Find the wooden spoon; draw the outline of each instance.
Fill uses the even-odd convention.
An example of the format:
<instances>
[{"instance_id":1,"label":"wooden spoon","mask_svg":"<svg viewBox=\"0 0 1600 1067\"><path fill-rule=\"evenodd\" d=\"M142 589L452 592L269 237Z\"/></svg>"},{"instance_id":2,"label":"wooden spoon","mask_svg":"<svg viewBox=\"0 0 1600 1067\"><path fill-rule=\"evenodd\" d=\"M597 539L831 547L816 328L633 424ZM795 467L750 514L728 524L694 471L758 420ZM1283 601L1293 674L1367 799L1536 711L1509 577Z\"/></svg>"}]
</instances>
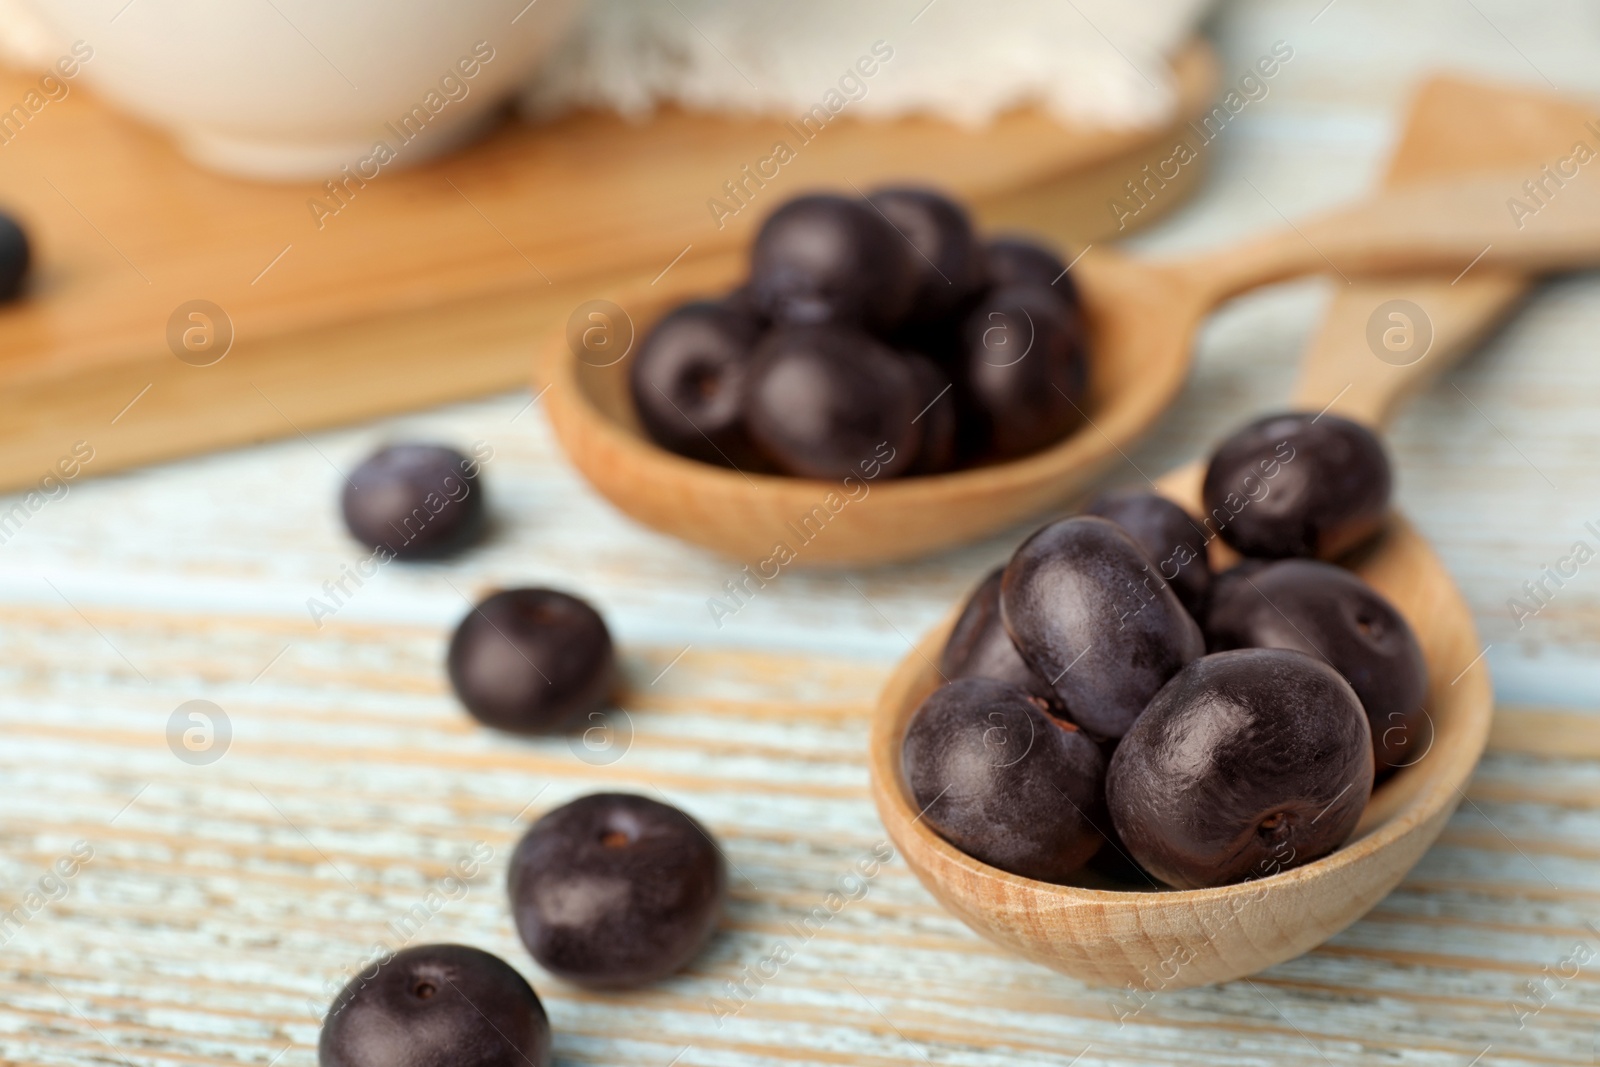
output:
<instances>
[{"instance_id":1,"label":"wooden spoon","mask_svg":"<svg viewBox=\"0 0 1600 1067\"><path fill-rule=\"evenodd\" d=\"M1491 686L1468 606L1431 548L1402 517L1394 514L1378 542L1348 563L1396 606L1416 631L1428 665L1433 745L1415 762L1377 788L1350 843L1320 861L1257 881L1206 890L1119 891L1086 887L1048 884L1001 872L967 856L938 837L921 820L901 775L901 741L913 711L942 680L936 665L954 619L954 612L901 662L880 696L871 735L870 766L874 799L890 836L921 881L945 906L975 931L1037 962L1091 983L1133 987L1131 1006L1154 991L1231 980L1303 954L1356 920L1395 887L1436 838L1458 803L1485 745L1492 713ZM1310 350L1292 406L1328 410L1380 427L1398 402L1459 356L1472 337L1462 331L1412 366L1394 366L1376 359L1360 327ZM1195 462L1160 479L1157 490L1199 515L1204 463ZM1407 281L1392 292L1397 299L1426 282Z\"/></svg>"},{"instance_id":2,"label":"wooden spoon","mask_svg":"<svg viewBox=\"0 0 1600 1067\"><path fill-rule=\"evenodd\" d=\"M1147 428L1175 396L1187 372L1194 334L1209 309L1230 296L1273 281L1310 273L1371 274L1431 269L1458 272L1472 264L1545 271L1600 262L1600 182L1574 183L1519 230L1504 204L1526 178L1517 172L1388 191L1371 200L1221 252L1167 264L1140 262L1096 247L1073 270L1087 310L1093 349L1086 425L1052 448L1012 462L937 476L845 486L830 482L742 473L689 460L660 449L641 434L628 394L625 355L635 333L664 313L673 301L650 290L624 297L609 314L596 313L591 330L571 330L548 343L535 391L548 390L547 407L561 446L587 479L620 509L647 525L759 566L768 578L782 565L866 564L909 558L977 539L1070 498ZM728 257L700 270L691 280L704 292L724 291L736 282L742 262ZM572 340L581 336L600 340L592 349Z\"/></svg>"}]
</instances>

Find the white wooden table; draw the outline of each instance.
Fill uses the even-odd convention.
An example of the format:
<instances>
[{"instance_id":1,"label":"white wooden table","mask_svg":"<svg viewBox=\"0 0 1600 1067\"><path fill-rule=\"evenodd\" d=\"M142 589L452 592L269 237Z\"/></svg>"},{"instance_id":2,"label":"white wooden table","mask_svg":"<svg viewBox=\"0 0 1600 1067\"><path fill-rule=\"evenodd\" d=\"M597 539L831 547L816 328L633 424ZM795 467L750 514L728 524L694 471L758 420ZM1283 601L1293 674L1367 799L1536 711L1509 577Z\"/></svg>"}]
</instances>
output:
<instances>
[{"instance_id":1,"label":"white wooden table","mask_svg":"<svg viewBox=\"0 0 1600 1067\"><path fill-rule=\"evenodd\" d=\"M1589 275L1551 283L1502 334L1403 416L1393 435L1402 506L1437 544L1476 610L1502 707L1491 750L1444 838L1394 895L1326 947L1244 983L1162 994L1121 1026L1113 997L999 953L941 911L897 859L809 939L794 928L881 839L861 760L870 703L887 668L1021 532L919 564L847 575L786 574L718 628L705 605L736 569L627 522L578 482L525 396L511 396L101 480L84 480L42 507L0 548L0 907L0 1062L24 1064L314 1064L320 1009L378 942L460 940L500 953L530 976L550 1009L560 1062L639 1065L788 1064L1586 1064L1596 1062L1600 984L1600 562L1584 569L1520 629L1506 603L1600 518L1600 281ZM1217 168L1202 199L1138 244L1168 250L1222 241L1360 192L1380 168L1407 85L1439 64L1600 96L1600 23L1591 4L1505 0L1334 0L1250 0L1225 7L1210 27L1236 71L1283 38L1296 57L1218 143ZM685 975L641 993L599 997L560 986L530 962L511 930L502 885L508 853L530 815L597 787L659 792L708 822L736 867L727 927ZM603 608L624 651L631 743L603 752L477 730L452 702L440 666L445 639L470 599L499 584L540 582L578 590ZM485 440L496 529L487 546L450 565L385 568L318 629L306 604L361 555L336 522L338 476L382 439ZM1171 418L1131 459L1152 473L1194 454L1236 422L1282 397L1325 293L1312 283L1260 294L1225 310L1205 333L1194 377ZM206 766L178 760L166 740L173 710L196 698L221 706L232 728L225 756ZM461 892L441 878L480 841L494 856ZM771 978L749 977L782 941L794 957Z\"/></svg>"}]
</instances>

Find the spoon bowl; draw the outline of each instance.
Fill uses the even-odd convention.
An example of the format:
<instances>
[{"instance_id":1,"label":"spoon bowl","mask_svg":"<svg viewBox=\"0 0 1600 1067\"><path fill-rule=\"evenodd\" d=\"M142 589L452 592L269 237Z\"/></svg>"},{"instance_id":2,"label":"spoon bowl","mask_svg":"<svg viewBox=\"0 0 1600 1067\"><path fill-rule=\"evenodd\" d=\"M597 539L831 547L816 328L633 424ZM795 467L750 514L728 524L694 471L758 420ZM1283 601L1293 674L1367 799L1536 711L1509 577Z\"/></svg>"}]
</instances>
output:
<instances>
[{"instance_id":1,"label":"spoon bowl","mask_svg":"<svg viewBox=\"0 0 1600 1067\"><path fill-rule=\"evenodd\" d=\"M1049 884L1002 872L968 856L941 839L921 818L902 775L900 752L910 718L926 696L943 681L936 665L956 613L933 631L901 662L880 695L871 734L869 759L873 796L891 839L927 889L973 930L1024 957L1093 984L1119 986L1129 991L1129 1012L1155 992L1237 979L1300 955L1352 924L1395 887L1433 843L1456 808L1486 744L1492 716L1492 689L1468 605L1431 547L1401 516L1392 513L1384 532L1343 562L1387 598L1408 621L1421 645L1430 679L1426 706L1434 737L1425 753L1377 785L1349 842L1322 859L1261 879L1198 891L1117 885L1086 871L1076 885ZM1506 304L1428 299L1436 335L1424 359L1398 364L1380 358L1367 341L1364 321L1333 319L1303 361L1293 408L1329 411L1381 428L1402 402L1458 358L1496 319ZM1163 477L1153 488L1199 516L1204 465L1197 462ZM1386 279L1365 285L1362 295L1380 303L1437 296L1438 283L1429 279ZM1211 542L1212 563L1221 569L1238 558L1219 541Z\"/></svg>"},{"instance_id":2,"label":"spoon bowl","mask_svg":"<svg viewBox=\"0 0 1600 1067\"><path fill-rule=\"evenodd\" d=\"M1205 310L1200 295L1177 275L1106 253L1087 258L1072 271L1085 302L1091 358L1085 422L1065 439L1047 449L1013 461L926 477L835 482L739 471L690 460L667 451L645 437L629 395L625 366L556 341L546 365L548 411L565 451L592 484L622 510L647 525L744 561L766 561L779 543L789 545L802 566L868 564L915 557L978 538L1044 510L1079 491L1149 427L1174 398L1186 375L1190 338ZM680 301L655 297L620 304L634 322L653 323ZM709 291L727 290L737 279L732 272Z\"/></svg>"},{"instance_id":3,"label":"spoon bowl","mask_svg":"<svg viewBox=\"0 0 1600 1067\"><path fill-rule=\"evenodd\" d=\"M899 666L881 695L871 740L872 789L883 820L908 863L933 893L974 930L1035 961L1094 983L1124 986L1121 1014L1134 1012L1156 992L1237 978L1307 951L1358 918L1399 882L1437 836L1460 800L1485 743L1492 713L1490 683L1466 605L1436 555L1408 524L1394 516L1378 542L1347 562L1410 620L1428 663L1433 744L1422 756L1378 785L1350 842L1319 861L1262 880L1209 890L1131 892L1105 888L1109 883L1055 886L1016 877L978 863L936 837L916 815L900 774L899 747L911 712L940 680L934 667L955 615L928 636ZM1344 287L1304 361L1294 406L1317 411L1327 406L1376 426L1386 424L1399 403L1461 354L1509 308L1521 286L1514 274L1480 270L1465 278L1459 268L1436 277L1380 278ZM1387 183L1400 186L1436 174L1538 164L1583 122L1580 109L1516 99L1450 83L1436 86L1414 115ZM1365 335L1374 312L1397 298L1421 309L1432 327L1432 347L1416 362L1381 360ZM1204 469L1196 463L1161 480L1160 491L1194 509ZM1227 563L1226 553L1213 545L1214 563Z\"/></svg>"},{"instance_id":4,"label":"spoon bowl","mask_svg":"<svg viewBox=\"0 0 1600 1067\"><path fill-rule=\"evenodd\" d=\"M1176 395L1188 370L1194 335L1209 310L1228 297L1265 283L1314 272L1365 274L1412 269L1460 270L1469 265L1550 269L1592 262L1600 250L1600 195L1577 183L1519 231L1503 209L1509 174L1409 187L1220 252L1177 262L1151 264L1094 247L1071 270L1083 297L1090 342L1089 386L1083 424L1055 446L1013 461L944 474L894 480L833 482L758 474L713 466L671 454L644 436L628 394L627 355L642 331L689 295L728 291L740 277L742 257L724 256L674 278L675 289L647 287L623 295L546 343L535 381L563 450L588 480L618 508L646 525L751 564L767 579L781 567L874 564L916 557L991 534L1072 497L1147 430Z\"/></svg>"}]
</instances>

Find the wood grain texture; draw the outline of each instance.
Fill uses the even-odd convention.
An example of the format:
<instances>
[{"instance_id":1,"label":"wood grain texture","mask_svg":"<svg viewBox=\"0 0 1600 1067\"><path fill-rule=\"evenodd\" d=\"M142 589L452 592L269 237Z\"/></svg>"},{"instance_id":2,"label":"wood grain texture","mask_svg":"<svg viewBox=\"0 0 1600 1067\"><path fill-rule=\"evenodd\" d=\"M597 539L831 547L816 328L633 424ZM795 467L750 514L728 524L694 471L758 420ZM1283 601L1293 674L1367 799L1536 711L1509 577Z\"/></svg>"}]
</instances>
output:
<instances>
[{"instance_id":1,"label":"wood grain texture","mask_svg":"<svg viewBox=\"0 0 1600 1067\"><path fill-rule=\"evenodd\" d=\"M420 933L500 951L534 982L552 1010L558 1063L698 1067L817 1064L1103 1067L1467 1067L1593 1064L1599 1020L1592 969L1557 989L1520 1029L1512 1004L1593 935L1600 912L1599 584L1589 566L1520 628L1506 602L1568 549L1597 515L1600 280L1590 273L1546 284L1474 358L1412 401L1391 432L1402 508L1439 552L1475 612L1500 701L1490 750L1440 839L1391 895L1323 947L1245 982L1163 993L1139 1008L992 948L941 908L897 857L720 1028L705 1002L746 978L882 837L861 759L873 695L906 646L1025 535L1020 527L926 561L845 573L787 572L716 625L706 609L738 569L620 516L562 460L540 404L524 393L72 484L0 545L0 903L11 909L76 839L93 843L96 858L0 952L0 1063L26 1065L314 1064L314 1002L479 839L497 855ZM1135 240L1161 256L1222 244L1355 197L1381 178L1411 88L1440 65L1600 94L1600 32L1578 7L1474 0L1410 0L1235 0L1212 21L1231 82L1279 37L1294 42L1296 59L1216 146L1213 175L1189 208ZM540 974L515 942L499 892L516 814L545 787L521 820L582 789L650 782L709 822L741 870L726 930L683 979L620 999L576 994ZM444 690L438 659L466 596L517 581L582 590L604 610L623 647L637 739L624 760L595 770L560 743L516 742L472 730ZM333 517L340 475L383 440L408 437L495 445L486 477L497 525L491 541L450 566L383 571L316 631L305 601L361 557ZM1283 401L1332 287L1310 283L1261 292L1220 310L1198 338L1195 370L1168 416L1106 476L1129 485L1195 457L1246 414ZM180 764L163 739L172 709L196 697L218 702L235 721L235 750L209 769ZM297 245L261 285L310 247ZM283 245L264 242L258 271ZM116 425L133 425L150 393Z\"/></svg>"},{"instance_id":2,"label":"wood grain texture","mask_svg":"<svg viewBox=\"0 0 1600 1067\"><path fill-rule=\"evenodd\" d=\"M1600 832L1600 774L1585 750L1492 753L1457 818L1405 883L1330 945L1246 982L1129 1002L1032 966L978 940L928 896L898 857L802 944L793 931L848 875L883 839L862 764L872 700L903 633L915 633L987 564L979 551L882 573L784 577L719 630L707 623L703 602L730 576L728 564L619 519L564 464L544 421L516 396L372 427L83 484L36 516L0 557L4 750L0 750L0 866L10 907L80 838L96 850L63 899L42 910L5 946L0 1059L17 1064L202 1063L310 1064L325 989L403 921L478 840L496 853L465 894L428 915L416 937L464 940L499 952L530 976L551 1009L561 1063L692 1064L994 1063L1117 1064L1364 1064L1380 1049L1423 1063L1465 1063L1492 1040L1507 1064L1582 1063L1595 1014L1576 987L1518 1032L1509 1002L1544 966L1558 964L1600 904L1591 840ZM552 804L592 788L658 789L708 821L737 867L727 929L685 975L659 988L615 998L581 994L543 976L518 947L501 897L504 863L521 825ZM517 580L580 588L607 612L624 650L632 747L608 766L585 764L564 741L518 741L475 728L453 704L438 664L465 595ZM385 436L492 442L486 477L499 527L495 539L454 565L383 571L317 630L304 603L359 556L332 514L342 469ZM233 720L233 748L210 768L181 764L166 747L166 720L181 702L213 699ZM797 951L770 980L750 981L781 939ZM708 1002L737 1003L728 982L750 991L722 1026ZM1573 721L1570 714L1526 724L1530 738Z\"/></svg>"},{"instance_id":3,"label":"wood grain texture","mask_svg":"<svg viewBox=\"0 0 1600 1067\"><path fill-rule=\"evenodd\" d=\"M979 131L921 118L874 125L843 117L801 139L777 118L722 119L668 112L643 125L614 117L579 116L540 126L510 123L462 154L371 179L260 185L198 171L156 134L133 125L80 91L42 111L5 144L0 199L21 216L35 238L40 262L29 300L0 311L0 403L17 414L0 426L0 487L27 485L88 429L104 427L138 396L142 416L103 434L97 472L511 388L524 381L532 347L586 299L653 283L662 294L685 293L692 266L745 247L756 221L783 199L811 186L871 185L928 174L974 202L981 218L1005 226L1026 217L1059 240L1095 240L1118 228L1106 204L1144 163L1163 158L1216 88L1214 57L1198 42L1174 61L1182 108L1169 128L1134 131L1063 127L1035 111L1020 110ZM220 308L195 324L213 338L200 357L221 361L193 367L170 349L169 320L196 299ZM1143 226L1178 204L1200 179L1202 158L1130 222ZM771 156L780 139L794 156L758 188L741 170ZM23 96L32 78L0 76L0 100ZM728 181L746 183L742 201L722 189ZM720 218L708 207L714 198L738 213Z\"/></svg>"},{"instance_id":4,"label":"wood grain texture","mask_svg":"<svg viewBox=\"0 0 1600 1067\"><path fill-rule=\"evenodd\" d=\"M1379 425L1388 425L1396 408L1437 376L1447 361L1429 357L1436 351L1457 354L1484 335L1520 302L1532 285L1531 280L1503 267L1471 262L1453 277L1405 276L1355 279L1337 291L1310 349L1293 401L1300 407L1318 410L1335 402ZM1568 97L1443 74L1424 83L1414 94L1401 138L1394 149L1382 184L1389 188L1413 188L1432 180L1474 173L1503 174L1535 170L1547 160L1560 157L1588 132L1592 109ZM1427 340L1413 333L1413 350L1391 353L1389 362L1377 357L1370 326L1381 305L1405 300L1421 312L1405 311L1403 322L1426 331Z\"/></svg>"},{"instance_id":5,"label":"wood grain texture","mask_svg":"<svg viewBox=\"0 0 1600 1067\"><path fill-rule=\"evenodd\" d=\"M1447 175L1521 167L1534 168L1565 153L1584 131L1591 110L1568 98L1505 84L1493 84L1444 74L1425 83L1415 93L1405 125L1406 134L1394 148L1384 180L1386 187L1403 187ZM1513 272L1491 268L1464 270L1448 278L1358 279L1335 294L1312 350L1361 352L1349 339L1363 338L1378 307L1392 300L1406 300L1423 310L1433 344L1449 349L1476 338L1512 310L1527 293L1531 283ZM1302 379L1295 401L1318 409L1358 380L1334 359L1318 360L1326 374ZM1405 400L1434 375L1432 366L1419 367L1407 388L1387 391L1393 402ZM1366 361L1362 383L1382 384L1381 369ZM1406 373L1399 365L1387 373Z\"/></svg>"}]
</instances>

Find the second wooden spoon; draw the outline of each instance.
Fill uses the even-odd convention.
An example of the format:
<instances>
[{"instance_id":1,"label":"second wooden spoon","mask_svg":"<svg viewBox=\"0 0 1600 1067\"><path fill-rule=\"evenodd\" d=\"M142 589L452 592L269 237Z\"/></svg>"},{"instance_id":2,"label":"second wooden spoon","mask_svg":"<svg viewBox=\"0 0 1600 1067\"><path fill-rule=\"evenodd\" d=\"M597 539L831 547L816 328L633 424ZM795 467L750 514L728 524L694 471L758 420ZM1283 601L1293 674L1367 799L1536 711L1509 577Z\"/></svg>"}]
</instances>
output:
<instances>
[{"instance_id":1,"label":"second wooden spoon","mask_svg":"<svg viewBox=\"0 0 1600 1067\"><path fill-rule=\"evenodd\" d=\"M631 408L624 356L570 344L566 334L548 343L537 389L549 387L546 401L558 438L578 468L613 504L648 525L748 562L766 579L785 567L874 563L915 557L990 534L1073 496L1153 423L1178 392L1189 366L1194 335L1209 309L1228 297L1269 282L1307 273L1369 274L1424 269L1459 271L1472 263L1538 272L1600 263L1600 188L1576 183L1519 230L1503 204L1522 179L1520 173L1409 187L1217 253L1164 265L1138 261L1096 248L1073 270L1085 297L1094 348L1085 426L1049 450L1012 462L926 478L838 483L759 475L709 466L668 453L643 437ZM667 309L659 296L622 299L620 312L640 332ZM704 279L708 291L733 284L730 276Z\"/></svg>"}]
</instances>

